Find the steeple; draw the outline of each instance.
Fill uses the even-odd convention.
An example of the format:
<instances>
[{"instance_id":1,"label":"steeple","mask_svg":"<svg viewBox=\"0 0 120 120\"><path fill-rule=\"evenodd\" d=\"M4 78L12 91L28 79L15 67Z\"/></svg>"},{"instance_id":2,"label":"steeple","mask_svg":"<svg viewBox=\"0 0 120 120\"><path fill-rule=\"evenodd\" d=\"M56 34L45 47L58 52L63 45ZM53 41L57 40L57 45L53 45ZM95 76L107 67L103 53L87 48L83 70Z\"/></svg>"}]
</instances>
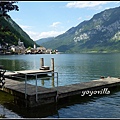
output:
<instances>
[{"instance_id":1,"label":"steeple","mask_svg":"<svg viewBox=\"0 0 120 120\"><path fill-rule=\"evenodd\" d=\"M34 49L36 49L36 44L34 44Z\"/></svg>"}]
</instances>

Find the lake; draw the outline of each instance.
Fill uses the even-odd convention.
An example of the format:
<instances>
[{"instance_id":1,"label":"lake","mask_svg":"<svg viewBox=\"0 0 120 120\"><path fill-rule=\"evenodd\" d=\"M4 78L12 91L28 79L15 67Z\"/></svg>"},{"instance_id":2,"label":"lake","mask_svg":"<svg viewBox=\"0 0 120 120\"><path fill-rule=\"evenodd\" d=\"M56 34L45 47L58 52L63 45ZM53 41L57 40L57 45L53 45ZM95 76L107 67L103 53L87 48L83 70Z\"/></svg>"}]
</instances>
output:
<instances>
[{"instance_id":1,"label":"lake","mask_svg":"<svg viewBox=\"0 0 120 120\"><path fill-rule=\"evenodd\" d=\"M51 66L51 58L54 58L54 61L55 71L58 72L58 86L62 86L67 85L78 83L85 82L97 79L100 79L100 75L101 76L109 77L107 76L116 77L120 77L120 53L90 53L88 54L41 54L13 55L0 55L0 64L4 65L5 68L10 71L22 70L39 69L40 67L40 59L44 57L44 65L47 66ZM51 113L47 115L42 115L46 118L99 118L119 118L120 116L119 111L120 113L120 94L119 90L117 91L116 91L112 94L106 96L96 97L92 97L86 101L79 102L79 98L76 103L64 106L57 109L57 113ZM5 114L7 118L22 118L31 117L35 118L37 117L41 117L41 111L39 110L35 112L32 116L29 116L29 112L27 115L26 111L22 113L19 109L15 110L9 105L13 100L12 96L9 96L10 100L5 99L8 95L5 93L0 92L1 97L0 102L0 112ZM53 81L51 77L49 79L47 78L39 78L38 86L42 86L48 88L55 87L56 85L56 79ZM29 79L26 83L35 84L35 80L33 79Z\"/></svg>"}]
</instances>

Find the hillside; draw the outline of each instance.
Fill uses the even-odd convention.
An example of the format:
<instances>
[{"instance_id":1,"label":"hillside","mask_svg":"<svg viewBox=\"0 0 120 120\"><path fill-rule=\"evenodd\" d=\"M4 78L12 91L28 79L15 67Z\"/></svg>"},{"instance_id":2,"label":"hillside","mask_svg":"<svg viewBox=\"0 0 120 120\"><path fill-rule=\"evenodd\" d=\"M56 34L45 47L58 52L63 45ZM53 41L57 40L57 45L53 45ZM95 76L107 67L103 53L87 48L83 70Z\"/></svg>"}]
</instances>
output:
<instances>
[{"instance_id":1,"label":"hillside","mask_svg":"<svg viewBox=\"0 0 120 120\"><path fill-rule=\"evenodd\" d=\"M70 53L73 52L112 52L120 52L120 7L116 7L116 8L107 9L99 13L94 15L90 20L86 21L84 21L75 27L70 28L70 29L63 34L60 35L52 39L52 42L50 41L42 43L41 45L46 47L47 48L58 49L58 51Z\"/></svg>"},{"instance_id":2,"label":"hillside","mask_svg":"<svg viewBox=\"0 0 120 120\"><path fill-rule=\"evenodd\" d=\"M34 41L39 45L40 45L46 42L48 42L52 40L53 39L55 38L53 37L47 37L49 38L44 38Z\"/></svg>"},{"instance_id":3,"label":"hillside","mask_svg":"<svg viewBox=\"0 0 120 120\"><path fill-rule=\"evenodd\" d=\"M22 30L10 17L5 18L7 17L0 17L0 44L4 44L3 45L7 43L10 45L14 45L12 44L17 45L18 43L19 38L22 42L24 42L25 47L29 47L30 45L32 48L35 42L29 37L27 33Z\"/></svg>"}]
</instances>

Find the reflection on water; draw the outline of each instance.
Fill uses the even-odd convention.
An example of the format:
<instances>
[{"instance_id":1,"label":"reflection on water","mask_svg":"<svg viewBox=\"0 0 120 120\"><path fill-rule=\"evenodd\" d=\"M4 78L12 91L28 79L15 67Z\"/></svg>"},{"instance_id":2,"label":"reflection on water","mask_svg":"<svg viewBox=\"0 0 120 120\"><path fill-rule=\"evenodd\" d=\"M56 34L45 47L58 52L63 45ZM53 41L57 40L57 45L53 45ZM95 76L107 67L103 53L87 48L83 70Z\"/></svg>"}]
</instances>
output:
<instances>
[{"instance_id":1,"label":"reflection on water","mask_svg":"<svg viewBox=\"0 0 120 120\"><path fill-rule=\"evenodd\" d=\"M54 54L25 55L6 55L0 56L0 64L3 64L7 70L13 71L16 70L22 70L39 69L40 67L40 58L44 58L45 62L43 63L47 66L51 66L51 58L54 58L55 64L55 71L58 72L58 85L61 86L72 84L89 81L100 78L100 76L106 76L119 77L120 69L120 54L119 53L115 54ZM12 97L8 97L5 93L0 92L0 111L4 114L3 109L4 107L5 111L9 110L8 115L7 112L5 114L11 118L20 118L18 117L25 118L39 118L43 117L50 118L100 118L118 118L120 117L119 113L120 111L119 106L120 108L120 104L119 100L120 94L119 90L114 92L112 95L92 97L82 99L78 97L76 97L73 101L69 102L61 101L61 104L54 105L42 107L43 108L29 109L22 108L19 106L15 106L13 103L13 99ZM57 82L56 78L51 77L47 77L47 78L42 77L37 79L38 86L41 86L49 88L49 87L53 87L57 86ZM36 78L32 78L26 81L28 83L35 85L36 83ZM25 80L21 80L22 83Z\"/></svg>"},{"instance_id":2,"label":"reflection on water","mask_svg":"<svg viewBox=\"0 0 120 120\"><path fill-rule=\"evenodd\" d=\"M0 64L3 64L7 70L12 70L10 71L19 70L24 70L35 69L39 69L40 67L40 58L44 58L44 64L51 67L51 58L54 58L55 64L55 72L56 70L59 74L59 85L62 86L66 85L71 84L89 81L92 80L101 78L99 77L102 76L106 76L119 77L120 69L120 64L119 60L120 58L120 54L59 54L55 55L51 54L45 55L43 54L39 55L11 55L1 56L0 59Z\"/></svg>"},{"instance_id":3,"label":"reflection on water","mask_svg":"<svg viewBox=\"0 0 120 120\"><path fill-rule=\"evenodd\" d=\"M2 114L9 118L119 118L120 116L119 111L120 113L120 108L119 110L120 104L119 98L120 96L120 87L117 87L115 88L108 89L112 92L111 93L110 95L101 95L89 96L85 96L84 98L78 95L73 97L75 98L73 99L72 99L61 101L63 100L61 100L57 102L59 103L40 106L33 108L25 108L22 106L17 106L10 102L5 102L4 100L4 108L1 104L0 106L0 110Z\"/></svg>"},{"instance_id":4,"label":"reflection on water","mask_svg":"<svg viewBox=\"0 0 120 120\"><path fill-rule=\"evenodd\" d=\"M0 108L0 115L3 115L8 118L16 118L14 117L19 118L20 118L22 117L12 111L12 109L8 109L7 107L9 107L5 105L8 104L14 104L14 97L11 95L5 92L1 91L0 92L0 105L1 103Z\"/></svg>"},{"instance_id":5,"label":"reflection on water","mask_svg":"<svg viewBox=\"0 0 120 120\"><path fill-rule=\"evenodd\" d=\"M108 89L112 92L111 93L110 95L97 95L89 97L85 96L87 97L82 98L79 96L75 97L75 98L70 100L70 102L66 102L64 101L61 103L63 104L58 107L58 114L56 114L55 114L51 116L46 117L49 118L57 118L58 115L59 115L59 118L120 118L120 114L119 113L120 111L119 106L120 108L120 103L119 99L120 95L120 87L116 87L114 88Z\"/></svg>"},{"instance_id":6,"label":"reflection on water","mask_svg":"<svg viewBox=\"0 0 120 120\"><path fill-rule=\"evenodd\" d=\"M58 86L57 83L58 79L53 76L49 77L38 77L37 80L37 86L41 86L47 88L53 88ZM30 77L27 81L27 83L34 85L36 85L36 79L32 78L34 79L31 78L30 80Z\"/></svg>"}]
</instances>

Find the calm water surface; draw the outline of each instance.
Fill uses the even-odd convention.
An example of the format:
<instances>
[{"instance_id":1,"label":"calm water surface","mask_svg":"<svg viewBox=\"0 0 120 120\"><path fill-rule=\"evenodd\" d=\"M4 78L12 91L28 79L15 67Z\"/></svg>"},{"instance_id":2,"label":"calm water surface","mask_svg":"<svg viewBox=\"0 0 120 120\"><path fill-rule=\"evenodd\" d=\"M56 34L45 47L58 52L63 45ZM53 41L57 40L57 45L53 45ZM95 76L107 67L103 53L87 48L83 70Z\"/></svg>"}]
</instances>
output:
<instances>
[{"instance_id":1,"label":"calm water surface","mask_svg":"<svg viewBox=\"0 0 120 120\"><path fill-rule=\"evenodd\" d=\"M18 70L35 69L39 69L40 67L40 58L44 58L44 65L47 66L51 66L51 58L54 58L55 64L55 71L58 72L58 81L59 81L58 85L61 86L72 84L94 80L100 78L100 76L106 76L119 77L120 69L120 53L115 53L117 54L46 54L26 55L1 55L0 58L0 64L3 64L7 70L13 71ZM69 105L62 107L58 110L57 109L57 114L55 113L46 115L45 117L50 118L102 118L119 118L120 116L120 94L119 90L108 96L97 97L93 97L89 100L87 100L87 102L83 101L82 103L78 101L78 102L71 105ZM6 115L6 117L13 118L23 118L28 117L29 119L29 115L24 115L24 113L17 112L18 110L14 111L12 107L7 107L10 105L6 105L6 103L10 103L10 101L6 101L5 98L6 94L3 94L0 92L2 99L0 97L0 112ZM42 78L38 79L38 86L43 86L47 88L48 88L56 86L56 79L53 80L50 76L49 80L48 78ZM34 113L32 117L42 117L38 115L42 112L40 111L36 111L36 113ZM33 79L26 81L31 84L35 84L35 80Z\"/></svg>"}]
</instances>

